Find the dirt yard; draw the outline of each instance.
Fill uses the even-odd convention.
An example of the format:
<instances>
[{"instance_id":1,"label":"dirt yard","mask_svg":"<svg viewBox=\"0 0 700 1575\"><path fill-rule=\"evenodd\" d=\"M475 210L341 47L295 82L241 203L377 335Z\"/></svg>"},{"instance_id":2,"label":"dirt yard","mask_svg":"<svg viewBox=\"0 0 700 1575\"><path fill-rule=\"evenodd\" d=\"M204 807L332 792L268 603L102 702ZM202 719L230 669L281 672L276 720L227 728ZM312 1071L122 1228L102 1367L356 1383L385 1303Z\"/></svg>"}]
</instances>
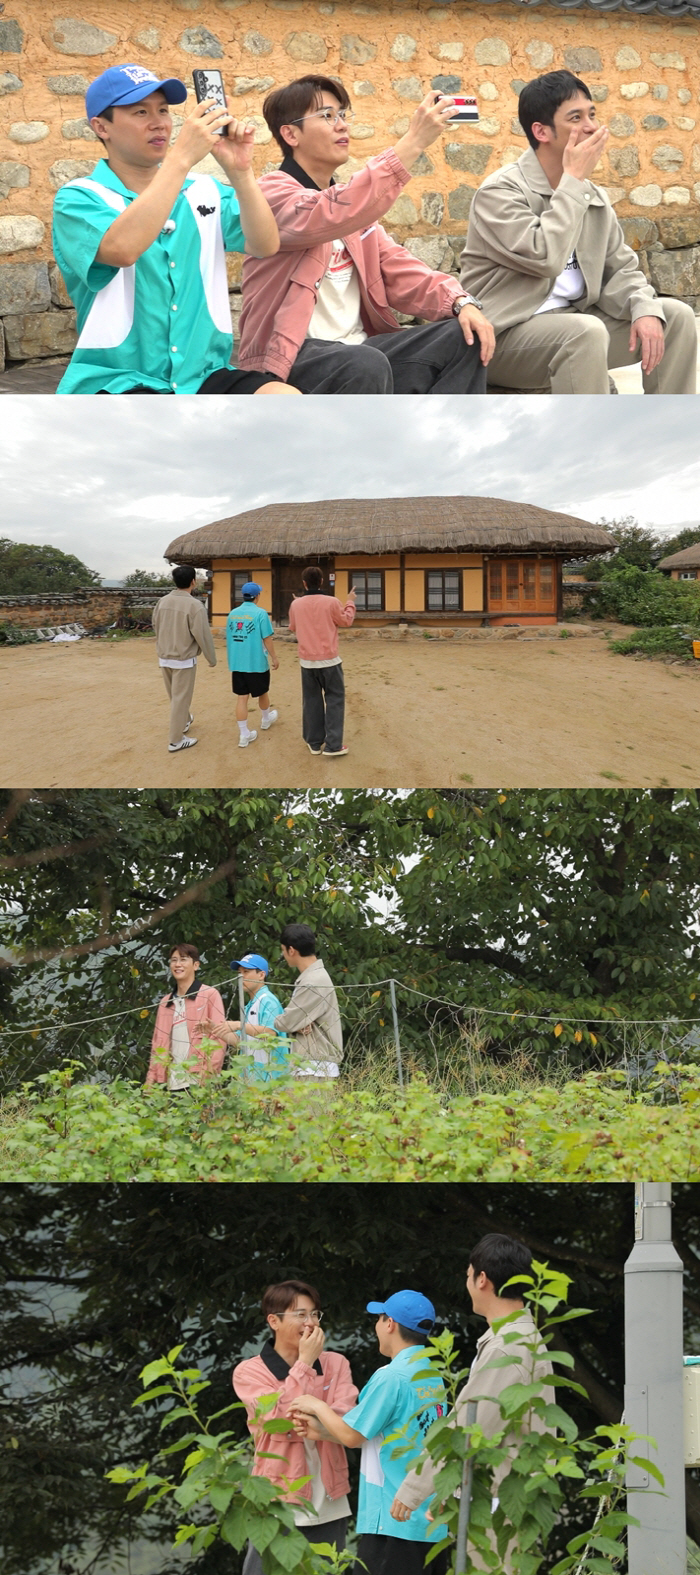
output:
<instances>
[{"instance_id":1,"label":"dirt yard","mask_svg":"<svg viewBox=\"0 0 700 1575\"><path fill-rule=\"evenodd\" d=\"M194 699L196 749L169 755L166 700L151 639L0 648L0 680L4 693L2 785L36 787L373 787L451 786L466 782L481 786L689 786L700 781L700 669L612 655L603 634L567 639L534 637L525 639L457 641L408 639L397 643L362 634L341 642L347 690L346 733L349 756L335 760L311 757L300 736L300 678L294 645L280 644L280 671L273 676L272 695L280 720L245 750L239 749L224 644L217 642L219 664L214 671L199 663ZM250 726L259 714L251 701Z\"/></svg>"}]
</instances>

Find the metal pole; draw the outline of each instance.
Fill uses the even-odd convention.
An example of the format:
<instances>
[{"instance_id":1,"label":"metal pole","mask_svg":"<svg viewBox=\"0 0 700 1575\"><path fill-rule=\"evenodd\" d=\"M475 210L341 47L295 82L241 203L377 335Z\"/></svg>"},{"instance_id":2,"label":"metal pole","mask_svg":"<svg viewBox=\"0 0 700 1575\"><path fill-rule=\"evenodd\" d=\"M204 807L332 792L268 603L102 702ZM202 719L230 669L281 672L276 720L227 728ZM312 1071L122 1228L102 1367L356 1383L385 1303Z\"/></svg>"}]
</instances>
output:
<instances>
[{"instance_id":1,"label":"metal pole","mask_svg":"<svg viewBox=\"0 0 700 1575\"><path fill-rule=\"evenodd\" d=\"M392 977L389 982L391 1005L393 1021L395 1044L397 1062L399 1086L403 1089L404 1083L398 1019L395 988L395 982Z\"/></svg>"},{"instance_id":2,"label":"metal pole","mask_svg":"<svg viewBox=\"0 0 700 1575\"><path fill-rule=\"evenodd\" d=\"M242 975L239 971L238 979L239 1019L241 1024L240 1037L241 1054L248 1054L250 1051L250 1042L244 1030L245 1012L245 998Z\"/></svg>"},{"instance_id":3,"label":"metal pole","mask_svg":"<svg viewBox=\"0 0 700 1575\"><path fill-rule=\"evenodd\" d=\"M648 1472L632 1467L627 1476L628 1496L628 1510L641 1524L628 1527L628 1575L686 1575L686 1555L683 1396L683 1265L672 1243L671 1183L638 1182L635 1187L635 1245L625 1265L625 1422L637 1432L650 1435L657 1442L640 1444L636 1452L656 1462L665 1479L663 1490Z\"/></svg>"},{"instance_id":4,"label":"metal pole","mask_svg":"<svg viewBox=\"0 0 700 1575\"><path fill-rule=\"evenodd\" d=\"M458 1524L456 1554L455 1575L465 1575L467 1564L467 1542L473 1478L473 1458L469 1457L465 1460L463 1469ZM475 1423L477 1412L477 1402L473 1400L467 1402L466 1423L468 1427Z\"/></svg>"}]
</instances>

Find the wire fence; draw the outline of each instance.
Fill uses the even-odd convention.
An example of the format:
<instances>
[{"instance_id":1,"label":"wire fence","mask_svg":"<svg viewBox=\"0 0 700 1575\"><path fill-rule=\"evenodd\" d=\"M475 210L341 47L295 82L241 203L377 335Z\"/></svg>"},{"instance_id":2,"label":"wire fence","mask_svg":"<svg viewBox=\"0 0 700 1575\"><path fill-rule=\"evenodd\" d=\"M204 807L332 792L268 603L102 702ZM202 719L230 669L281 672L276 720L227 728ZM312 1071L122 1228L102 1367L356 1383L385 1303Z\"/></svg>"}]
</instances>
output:
<instances>
[{"instance_id":1,"label":"wire fence","mask_svg":"<svg viewBox=\"0 0 700 1575\"><path fill-rule=\"evenodd\" d=\"M541 1079L544 1059L547 1063L547 1080L569 1077L583 1066L610 1065L624 1072L630 1085L644 1081L660 1060L677 1061L691 1046L700 1052L700 1029L696 1019L575 1018L454 1002L394 978L358 983L337 983L344 1037L343 1077L371 1086L372 1078L403 1084L420 1070L445 1090L471 1092L527 1085ZM144 1080L149 1061L158 1001L60 1023L53 1011L48 1021L0 1030L0 1096L19 1090L22 1085L68 1062L79 1062L78 1076L101 1083L120 1079ZM229 977L217 983L228 1018L241 1019L241 998L238 981ZM270 979L269 984L284 1006L291 997L292 983Z\"/></svg>"}]
</instances>

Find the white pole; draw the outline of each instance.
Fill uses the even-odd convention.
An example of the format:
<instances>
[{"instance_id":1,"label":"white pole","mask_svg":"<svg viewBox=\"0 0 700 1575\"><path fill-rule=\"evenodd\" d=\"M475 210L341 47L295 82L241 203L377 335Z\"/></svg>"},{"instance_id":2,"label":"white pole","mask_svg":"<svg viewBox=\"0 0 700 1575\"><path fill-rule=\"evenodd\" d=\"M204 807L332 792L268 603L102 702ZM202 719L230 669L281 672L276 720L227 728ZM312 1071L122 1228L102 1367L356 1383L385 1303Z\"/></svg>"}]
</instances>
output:
<instances>
[{"instance_id":1,"label":"white pole","mask_svg":"<svg viewBox=\"0 0 700 1575\"><path fill-rule=\"evenodd\" d=\"M664 1476L663 1490L648 1472L632 1467L627 1477L628 1492L628 1512L640 1521L639 1527L628 1527L628 1575L686 1575L685 1487L683 1433L683 1264L672 1243L671 1183L638 1182L635 1187L635 1245L625 1265L625 1422L638 1433L652 1435L656 1446L641 1442L635 1452L655 1462Z\"/></svg>"},{"instance_id":2,"label":"white pole","mask_svg":"<svg viewBox=\"0 0 700 1575\"><path fill-rule=\"evenodd\" d=\"M403 1072L399 1028L395 987L395 982L392 977L389 982L390 996L394 1033L399 1086L403 1089Z\"/></svg>"}]
</instances>

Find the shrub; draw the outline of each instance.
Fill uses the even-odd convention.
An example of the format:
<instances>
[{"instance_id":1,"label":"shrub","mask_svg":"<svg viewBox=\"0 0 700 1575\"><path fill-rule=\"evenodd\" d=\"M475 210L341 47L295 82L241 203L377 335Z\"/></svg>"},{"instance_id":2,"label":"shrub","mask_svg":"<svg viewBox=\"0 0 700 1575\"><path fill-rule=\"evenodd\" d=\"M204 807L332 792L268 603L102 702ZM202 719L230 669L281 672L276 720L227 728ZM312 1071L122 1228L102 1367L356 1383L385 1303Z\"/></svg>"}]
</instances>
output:
<instances>
[{"instance_id":1,"label":"shrub","mask_svg":"<svg viewBox=\"0 0 700 1575\"><path fill-rule=\"evenodd\" d=\"M689 658L692 654L692 642L694 638L700 638L700 618L694 631L682 626L668 626L644 628L621 640L611 642L611 649L618 654L629 654L638 653L649 656L671 655Z\"/></svg>"},{"instance_id":2,"label":"shrub","mask_svg":"<svg viewBox=\"0 0 700 1575\"><path fill-rule=\"evenodd\" d=\"M700 582L678 582L667 579L661 572L642 569L632 564L612 568L604 574L594 590L585 596L585 611L594 618L610 618L644 627L674 626L683 623L696 623L700 628Z\"/></svg>"}]
</instances>

